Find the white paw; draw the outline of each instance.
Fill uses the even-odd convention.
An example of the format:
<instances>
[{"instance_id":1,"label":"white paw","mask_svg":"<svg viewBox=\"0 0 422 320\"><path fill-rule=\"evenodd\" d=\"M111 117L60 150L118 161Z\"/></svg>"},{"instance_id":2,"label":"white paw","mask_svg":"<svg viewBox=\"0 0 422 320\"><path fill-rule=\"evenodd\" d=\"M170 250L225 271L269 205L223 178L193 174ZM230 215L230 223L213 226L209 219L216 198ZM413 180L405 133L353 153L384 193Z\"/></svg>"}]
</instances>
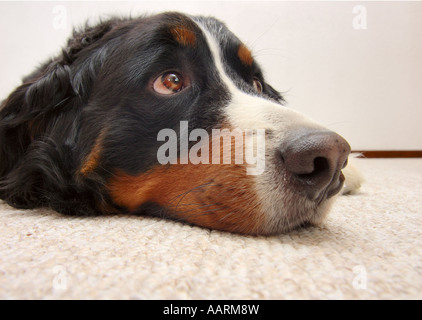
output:
<instances>
[{"instance_id":1,"label":"white paw","mask_svg":"<svg viewBox=\"0 0 422 320\"><path fill-rule=\"evenodd\" d=\"M364 180L363 176L355 166L354 163L354 158L358 157L360 155L358 154L353 154L349 157L348 161L348 165L342 171L345 177L345 180L343 189L341 193L344 194L357 194Z\"/></svg>"}]
</instances>

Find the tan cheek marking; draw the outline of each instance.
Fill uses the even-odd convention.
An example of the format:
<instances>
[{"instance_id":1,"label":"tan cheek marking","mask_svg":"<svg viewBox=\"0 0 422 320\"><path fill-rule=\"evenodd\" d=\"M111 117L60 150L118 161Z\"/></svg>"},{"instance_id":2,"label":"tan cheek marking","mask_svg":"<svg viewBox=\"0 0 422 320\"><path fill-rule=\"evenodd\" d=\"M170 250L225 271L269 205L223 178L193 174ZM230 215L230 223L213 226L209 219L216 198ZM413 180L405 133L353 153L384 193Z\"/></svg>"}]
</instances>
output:
<instances>
[{"instance_id":1,"label":"tan cheek marking","mask_svg":"<svg viewBox=\"0 0 422 320\"><path fill-rule=\"evenodd\" d=\"M251 66L253 62L253 58L251 53L249 49L243 44L240 44L239 48L238 49L238 56L242 63L246 65Z\"/></svg>"},{"instance_id":2,"label":"tan cheek marking","mask_svg":"<svg viewBox=\"0 0 422 320\"><path fill-rule=\"evenodd\" d=\"M90 152L86 158L80 170L80 173L85 176L89 173L93 171L98 166L100 159L102 151L102 142L104 134L104 129L99 135L96 140L94 145Z\"/></svg>"},{"instance_id":3,"label":"tan cheek marking","mask_svg":"<svg viewBox=\"0 0 422 320\"><path fill-rule=\"evenodd\" d=\"M246 169L243 165L227 164L180 164L175 165L157 165L148 172L135 176L131 176L118 170L108 185L109 194L116 204L127 208L131 211L134 211L146 202L156 203L169 210L173 218L179 219L208 228L250 234L255 234L261 231L264 218L262 213L259 209L259 202L254 191L252 177L246 174Z\"/></svg>"},{"instance_id":4,"label":"tan cheek marking","mask_svg":"<svg viewBox=\"0 0 422 320\"><path fill-rule=\"evenodd\" d=\"M190 46L194 47L196 43L196 37L195 33L191 30L183 26L179 26L171 29L171 32L176 41L183 45L184 46Z\"/></svg>"}]
</instances>

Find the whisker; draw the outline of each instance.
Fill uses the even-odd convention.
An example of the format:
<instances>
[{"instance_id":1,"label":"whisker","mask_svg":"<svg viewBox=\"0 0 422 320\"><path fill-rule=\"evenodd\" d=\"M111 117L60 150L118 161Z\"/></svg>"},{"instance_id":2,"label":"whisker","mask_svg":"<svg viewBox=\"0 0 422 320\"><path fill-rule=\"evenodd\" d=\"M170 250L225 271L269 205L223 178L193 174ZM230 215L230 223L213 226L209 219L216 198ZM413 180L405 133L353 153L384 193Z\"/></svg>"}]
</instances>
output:
<instances>
[{"instance_id":1,"label":"whisker","mask_svg":"<svg viewBox=\"0 0 422 320\"><path fill-rule=\"evenodd\" d=\"M183 216L184 217L178 217L177 218L176 213L169 216L169 218L171 218L175 221L181 222L179 221L185 221L193 217L198 218L196 217L201 217L209 215L214 214L223 208L221 207L216 207L216 208L203 211L202 211L199 213L197 213L195 209L182 212ZM187 215L184 214L187 213L191 212L194 211L194 213ZM180 213L181 212L177 212L178 216Z\"/></svg>"},{"instance_id":2,"label":"whisker","mask_svg":"<svg viewBox=\"0 0 422 320\"><path fill-rule=\"evenodd\" d=\"M177 198L182 197L182 199L188 194L192 192L199 192L199 190L198 189L203 187L206 186L213 186L212 182L211 181L197 186L196 186L193 188L178 195L169 201L170 202L172 202L176 200Z\"/></svg>"},{"instance_id":3,"label":"whisker","mask_svg":"<svg viewBox=\"0 0 422 320\"><path fill-rule=\"evenodd\" d=\"M202 188L206 186L213 186L212 181L205 183L195 187L181 194L180 194L168 202L168 206L170 207L174 206L171 203L177 200L176 199L180 198L179 199L174 209L176 212L182 200L189 194L193 192L197 192L202 191Z\"/></svg>"},{"instance_id":4,"label":"whisker","mask_svg":"<svg viewBox=\"0 0 422 320\"><path fill-rule=\"evenodd\" d=\"M251 42L251 46L252 48L256 46L256 45L263 36L269 31L278 23L278 19L274 19L274 21L259 35L255 40Z\"/></svg>"}]
</instances>

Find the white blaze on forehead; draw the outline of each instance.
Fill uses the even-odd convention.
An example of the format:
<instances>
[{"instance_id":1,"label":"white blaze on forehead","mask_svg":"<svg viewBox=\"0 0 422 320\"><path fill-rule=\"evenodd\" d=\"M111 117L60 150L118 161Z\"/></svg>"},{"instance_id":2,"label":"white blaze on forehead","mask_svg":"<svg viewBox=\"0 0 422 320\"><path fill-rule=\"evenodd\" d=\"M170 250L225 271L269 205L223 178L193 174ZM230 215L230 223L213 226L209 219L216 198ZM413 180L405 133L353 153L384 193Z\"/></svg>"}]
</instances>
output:
<instances>
[{"instance_id":1,"label":"white blaze on forehead","mask_svg":"<svg viewBox=\"0 0 422 320\"><path fill-rule=\"evenodd\" d=\"M302 114L271 101L261 96L249 94L239 89L230 78L225 71L221 54L220 46L216 38L212 35L208 29L199 22L198 24L205 36L216 68L221 80L227 88L231 95L231 100L225 111L228 120L233 127L243 129L262 129L269 130L275 133L283 131L287 132L293 127L320 127L319 125ZM220 33L224 32L222 29Z\"/></svg>"}]
</instances>

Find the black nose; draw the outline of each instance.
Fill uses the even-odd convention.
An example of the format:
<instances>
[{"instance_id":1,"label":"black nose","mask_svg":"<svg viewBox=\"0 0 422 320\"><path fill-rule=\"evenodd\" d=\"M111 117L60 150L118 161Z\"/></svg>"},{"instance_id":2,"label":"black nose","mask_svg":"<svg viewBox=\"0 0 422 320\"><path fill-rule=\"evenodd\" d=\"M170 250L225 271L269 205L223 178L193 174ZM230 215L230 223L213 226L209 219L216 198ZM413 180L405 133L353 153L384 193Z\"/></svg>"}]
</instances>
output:
<instances>
[{"instance_id":1,"label":"black nose","mask_svg":"<svg viewBox=\"0 0 422 320\"><path fill-rule=\"evenodd\" d=\"M332 196L339 192L344 182L344 177L341 171L347 164L347 160L351 150L349 145L346 140L334 132L311 129L302 129L290 134L280 147L282 161L286 169L298 183L299 187L306 195L309 199L319 201Z\"/></svg>"}]
</instances>

